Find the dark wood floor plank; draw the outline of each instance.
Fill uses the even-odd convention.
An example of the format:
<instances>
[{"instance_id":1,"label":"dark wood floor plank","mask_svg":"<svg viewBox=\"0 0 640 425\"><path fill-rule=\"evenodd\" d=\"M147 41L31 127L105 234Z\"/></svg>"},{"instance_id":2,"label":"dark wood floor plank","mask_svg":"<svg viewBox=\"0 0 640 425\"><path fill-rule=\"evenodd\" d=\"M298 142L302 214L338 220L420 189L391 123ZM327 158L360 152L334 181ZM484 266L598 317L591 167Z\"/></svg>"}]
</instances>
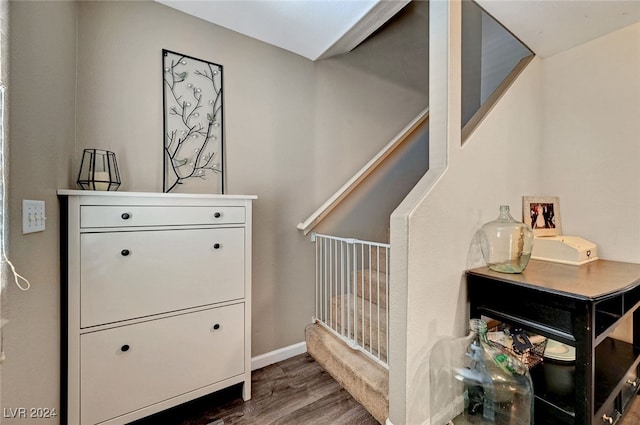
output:
<instances>
[{"instance_id":1,"label":"dark wood floor plank","mask_svg":"<svg viewBox=\"0 0 640 425\"><path fill-rule=\"evenodd\" d=\"M238 385L135 422L132 425L311 425L376 425L377 421L359 404L327 373L306 353L252 372L252 399L246 402L241 399L242 387Z\"/></svg>"},{"instance_id":2,"label":"dark wood floor plank","mask_svg":"<svg viewBox=\"0 0 640 425\"><path fill-rule=\"evenodd\" d=\"M377 421L356 402L350 396L346 391L338 391L327 395L308 404L302 408L280 418L269 425L277 425L300 424L327 425L342 424L346 425L355 424L365 424L378 425Z\"/></svg>"}]
</instances>

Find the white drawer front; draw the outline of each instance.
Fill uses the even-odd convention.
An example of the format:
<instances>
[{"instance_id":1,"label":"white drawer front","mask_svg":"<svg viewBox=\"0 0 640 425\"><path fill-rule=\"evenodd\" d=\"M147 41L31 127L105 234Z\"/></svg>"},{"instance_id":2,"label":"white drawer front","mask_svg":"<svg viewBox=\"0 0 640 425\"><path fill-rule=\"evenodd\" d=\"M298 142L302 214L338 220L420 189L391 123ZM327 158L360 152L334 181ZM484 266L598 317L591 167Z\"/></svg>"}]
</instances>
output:
<instances>
[{"instance_id":1,"label":"white drawer front","mask_svg":"<svg viewBox=\"0 0 640 425\"><path fill-rule=\"evenodd\" d=\"M81 228L118 227L173 225L234 224L241 224L245 222L245 208L241 206L236 207L230 206L191 206L187 207L175 206L81 206Z\"/></svg>"},{"instance_id":2,"label":"white drawer front","mask_svg":"<svg viewBox=\"0 0 640 425\"><path fill-rule=\"evenodd\" d=\"M81 235L80 306L81 328L219 302L244 298L244 228L218 228L214 229L200 229L99 233L86 233Z\"/></svg>"},{"instance_id":3,"label":"white drawer front","mask_svg":"<svg viewBox=\"0 0 640 425\"><path fill-rule=\"evenodd\" d=\"M81 423L89 425L97 423L243 373L244 369L244 303L228 306L81 335Z\"/></svg>"}]
</instances>

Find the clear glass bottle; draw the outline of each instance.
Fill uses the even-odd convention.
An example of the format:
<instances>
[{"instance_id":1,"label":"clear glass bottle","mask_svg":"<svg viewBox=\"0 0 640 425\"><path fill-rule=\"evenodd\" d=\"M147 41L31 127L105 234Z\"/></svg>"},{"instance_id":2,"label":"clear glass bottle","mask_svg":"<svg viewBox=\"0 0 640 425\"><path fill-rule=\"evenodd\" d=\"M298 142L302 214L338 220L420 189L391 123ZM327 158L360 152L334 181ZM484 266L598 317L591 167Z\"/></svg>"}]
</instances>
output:
<instances>
[{"instance_id":1,"label":"clear glass bottle","mask_svg":"<svg viewBox=\"0 0 640 425\"><path fill-rule=\"evenodd\" d=\"M470 334L464 338L440 340L433 348L430 360L430 408L432 425L461 424L506 425L531 425L533 421L533 386L529 372L526 366L504 348L487 340L487 326L484 321L473 318L470 322Z\"/></svg>"},{"instance_id":2,"label":"clear glass bottle","mask_svg":"<svg viewBox=\"0 0 640 425\"><path fill-rule=\"evenodd\" d=\"M500 208L500 213L497 219L483 225L480 230L481 250L486 263L489 268L496 271L506 273L521 273L526 267L530 259L533 246L533 232L526 224L516 221L510 214L509 206L503 204Z\"/></svg>"}]
</instances>

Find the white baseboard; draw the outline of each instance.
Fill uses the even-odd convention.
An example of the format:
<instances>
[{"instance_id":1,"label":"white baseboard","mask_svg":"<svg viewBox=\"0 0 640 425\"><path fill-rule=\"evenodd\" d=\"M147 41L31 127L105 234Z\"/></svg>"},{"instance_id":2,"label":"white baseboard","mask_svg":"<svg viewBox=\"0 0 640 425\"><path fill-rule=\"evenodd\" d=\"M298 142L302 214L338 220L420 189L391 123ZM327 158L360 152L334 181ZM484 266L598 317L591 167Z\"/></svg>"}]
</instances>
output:
<instances>
[{"instance_id":1,"label":"white baseboard","mask_svg":"<svg viewBox=\"0 0 640 425\"><path fill-rule=\"evenodd\" d=\"M388 419L390 418L386 418L385 425L393 425L393 423ZM430 425L430 421L428 420L426 420L426 421L421 424L423 425Z\"/></svg>"},{"instance_id":2,"label":"white baseboard","mask_svg":"<svg viewBox=\"0 0 640 425\"><path fill-rule=\"evenodd\" d=\"M253 371L298 355L307 352L306 342L301 342L296 344L295 344L253 357L251 361L251 370Z\"/></svg>"}]
</instances>

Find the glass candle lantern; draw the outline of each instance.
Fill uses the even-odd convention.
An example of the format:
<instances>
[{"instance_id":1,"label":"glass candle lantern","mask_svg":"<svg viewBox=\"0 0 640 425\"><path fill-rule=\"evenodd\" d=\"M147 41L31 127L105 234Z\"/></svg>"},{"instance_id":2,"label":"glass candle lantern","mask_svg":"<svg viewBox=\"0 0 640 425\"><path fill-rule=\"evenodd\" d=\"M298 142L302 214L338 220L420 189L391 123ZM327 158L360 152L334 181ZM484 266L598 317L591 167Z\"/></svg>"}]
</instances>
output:
<instances>
[{"instance_id":1,"label":"glass candle lantern","mask_svg":"<svg viewBox=\"0 0 640 425\"><path fill-rule=\"evenodd\" d=\"M80 187L85 190L116 191L119 187L121 182L115 155L115 152L97 149L85 149L83 155L77 182Z\"/></svg>"}]
</instances>

